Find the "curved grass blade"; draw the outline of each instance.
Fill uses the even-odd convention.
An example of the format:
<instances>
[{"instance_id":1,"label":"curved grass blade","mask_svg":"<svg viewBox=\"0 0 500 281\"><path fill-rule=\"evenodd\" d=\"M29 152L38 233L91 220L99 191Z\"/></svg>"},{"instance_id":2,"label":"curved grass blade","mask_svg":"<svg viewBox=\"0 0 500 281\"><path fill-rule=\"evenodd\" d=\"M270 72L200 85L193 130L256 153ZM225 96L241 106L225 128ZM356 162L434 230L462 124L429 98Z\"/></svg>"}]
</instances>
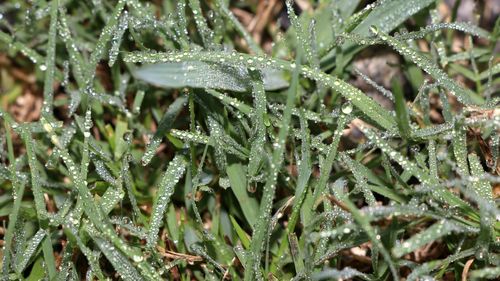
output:
<instances>
[{"instance_id":1,"label":"curved grass blade","mask_svg":"<svg viewBox=\"0 0 500 281\"><path fill-rule=\"evenodd\" d=\"M45 237L47 235L47 231L43 229L39 229L32 238L31 238L26 247L22 252L23 253L18 253L16 256L16 262L15 267L18 274L21 274L24 270L35 253L42 241Z\"/></svg>"},{"instance_id":2,"label":"curved grass blade","mask_svg":"<svg viewBox=\"0 0 500 281\"><path fill-rule=\"evenodd\" d=\"M264 151L266 140L266 133L265 120L267 113L267 105L265 89L258 71L250 71L252 79L254 106L252 113L252 119L254 119L253 133L248 166L248 175L251 182L258 173L259 166L264 159Z\"/></svg>"},{"instance_id":3,"label":"curved grass blade","mask_svg":"<svg viewBox=\"0 0 500 281\"><path fill-rule=\"evenodd\" d=\"M431 226L425 230L413 236L399 245L396 245L392 250L393 255L398 258L399 258L408 253L412 252L421 247L429 243L447 235L453 232L457 233L464 232L468 232L463 229L457 226L450 221L446 220L442 220L435 223Z\"/></svg>"},{"instance_id":4,"label":"curved grass blade","mask_svg":"<svg viewBox=\"0 0 500 281\"><path fill-rule=\"evenodd\" d=\"M388 0L386 1L377 1L378 5L370 13L352 32L361 35L368 35L370 26L378 26L382 32L390 32L401 24L413 15L417 13L431 4L434 3L434 0Z\"/></svg>"},{"instance_id":5,"label":"curved grass blade","mask_svg":"<svg viewBox=\"0 0 500 281\"><path fill-rule=\"evenodd\" d=\"M157 194L156 199L153 205L152 213L147 237L147 243L148 247L154 249L157 242L158 233L161 225L166 208L174 191L174 187L180 179L184 173L185 169L185 161L181 155L176 155L173 159L169 164L167 169L163 176L161 181L159 185L159 189Z\"/></svg>"},{"instance_id":6,"label":"curved grass blade","mask_svg":"<svg viewBox=\"0 0 500 281\"><path fill-rule=\"evenodd\" d=\"M426 56L415 50L407 46L402 42L393 37L389 36L377 27L372 27L371 30L377 37L392 47L408 60L413 62L431 76L442 86L448 89L452 95L456 96L461 103L468 105L483 103L483 99L471 91L462 87L456 82L448 76L448 75Z\"/></svg>"}]
</instances>

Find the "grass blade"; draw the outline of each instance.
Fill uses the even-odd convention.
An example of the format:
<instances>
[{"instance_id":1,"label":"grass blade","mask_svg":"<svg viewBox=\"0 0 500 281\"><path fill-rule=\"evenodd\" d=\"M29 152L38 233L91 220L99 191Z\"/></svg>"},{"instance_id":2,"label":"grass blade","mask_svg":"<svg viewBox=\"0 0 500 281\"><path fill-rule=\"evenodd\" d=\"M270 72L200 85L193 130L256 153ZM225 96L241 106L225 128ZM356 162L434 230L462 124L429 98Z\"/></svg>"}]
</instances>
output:
<instances>
[{"instance_id":1,"label":"grass blade","mask_svg":"<svg viewBox=\"0 0 500 281\"><path fill-rule=\"evenodd\" d=\"M462 87L452 79L441 69L426 56L415 50L407 46L400 41L392 37L375 27L372 27L371 31L380 39L392 47L408 60L413 62L431 76L442 86L448 89L452 95L456 96L460 102L467 105L483 103L483 99L471 91Z\"/></svg>"},{"instance_id":2,"label":"grass blade","mask_svg":"<svg viewBox=\"0 0 500 281\"><path fill-rule=\"evenodd\" d=\"M57 20L59 0L55 0L51 2L50 11L50 18L49 37L47 49L47 53L45 65L41 65L40 69L47 72L45 72L44 91L43 89L44 96L42 112L49 115L52 111L53 103L53 90L55 67L56 39L57 37Z\"/></svg>"},{"instance_id":3,"label":"grass blade","mask_svg":"<svg viewBox=\"0 0 500 281\"><path fill-rule=\"evenodd\" d=\"M261 279L260 265L265 238L268 234L268 230L273 200L275 195L277 176L283 162L283 154L285 147L285 142L290 128L291 114L294 104L298 83L299 70L295 70L293 73L291 86L288 91L286 105L282 121L282 125L279 132L271 162L271 169L265 185L263 197L260 204L259 217L257 223L254 227L254 232L252 236L251 251L245 267L245 280Z\"/></svg>"},{"instance_id":4,"label":"grass blade","mask_svg":"<svg viewBox=\"0 0 500 281\"><path fill-rule=\"evenodd\" d=\"M232 190L237 199L245 217L246 221L252 226L254 226L258 217L258 213L259 205L255 197L249 196L247 189L246 174L244 170L242 165L238 163L234 163L227 166L226 170Z\"/></svg>"},{"instance_id":5,"label":"grass blade","mask_svg":"<svg viewBox=\"0 0 500 281\"><path fill-rule=\"evenodd\" d=\"M122 254L109 242L99 237L92 235L93 240L94 240L99 248L104 254L113 266L116 271L124 280L132 281L141 280L145 279L139 274L135 268L126 257Z\"/></svg>"},{"instance_id":6,"label":"grass blade","mask_svg":"<svg viewBox=\"0 0 500 281\"><path fill-rule=\"evenodd\" d=\"M164 214L170 200L170 198L174 191L174 187L180 179L184 173L185 169L185 161L181 155L176 155L172 161L170 162L166 171L163 176L161 181L159 185L158 196L157 196L153 206L153 209L148 231L147 240L148 247L154 248L157 242L158 233L162 222Z\"/></svg>"},{"instance_id":7,"label":"grass blade","mask_svg":"<svg viewBox=\"0 0 500 281\"><path fill-rule=\"evenodd\" d=\"M435 223L431 226L422 232L415 235L401 244L396 246L392 251L395 257L401 257L406 254L412 252L421 247L429 243L447 235L453 232L459 232L464 231L460 228L459 228L449 221L447 220L442 220Z\"/></svg>"}]
</instances>

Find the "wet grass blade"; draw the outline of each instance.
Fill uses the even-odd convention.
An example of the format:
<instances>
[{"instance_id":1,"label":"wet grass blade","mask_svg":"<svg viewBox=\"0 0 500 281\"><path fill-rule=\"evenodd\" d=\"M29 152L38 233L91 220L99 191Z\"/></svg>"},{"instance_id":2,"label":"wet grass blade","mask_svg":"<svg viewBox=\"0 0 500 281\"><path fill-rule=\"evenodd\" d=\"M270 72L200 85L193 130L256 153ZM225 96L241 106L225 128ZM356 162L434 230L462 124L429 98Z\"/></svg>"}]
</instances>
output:
<instances>
[{"instance_id":1,"label":"wet grass blade","mask_svg":"<svg viewBox=\"0 0 500 281\"><path fill-rule=\"evenodd\" d=\"M394 95L395 105L396 116L398 120L398 126L401 136L405 139L409 139L411 136L410 120L408 114L406 102L404 98L404 94L403 89L401 83L396 79L392 79L392 91Z\"/></svg>"},{"instance_id":2,"label":"wet grass blade","mask_svg":"<svg viewBox=\"0 0 500 281\"><path fill-rule=\"evenodd\" d=\"M28 242L26 246L26 247L22 253L18 253L18 255L16 255L17 261L16 259L16 264L15 266L18 273L19 274L21 274L24 270L28 264L28 263L33 256L36 251L44 238L47 234L46 230L40 229L35 233L35 234Z\"/></svg>"},{"instance_id":3,"label":"wet grass blade","mask_svg":"<svg viewBox=\"0 0 500 281\"><path fill-rule=\"evenodd\" d=\"M436 80L440 85L449 90L451 94L457 97L460 102L467 105L474 104L479 104L483 103L483 99L476 94L469 90L464 88L448 76L448 75L426 56L401 42L395 38L388 35L381 30L375 27L372 27L371 31L380 39L392 47L408 60L413 62Z\"/></svg>"},{"instance_id":4,"label":"wet grass blade","mask_svg":"<svg viewBox=\"0 0 500 281\"><path fill-rule=\"evenodd\" d=\"M117 273L125 280L133 281L138 280L145 280L139 273L135 268L133 264L122 254L109 242L102 238L92 235L92 238L96 243L99 248L110 262L113 266Z\"/></svg>"},{"instance_id":5,"label":"wet grass blade","mask_svg":"<svg viewBox=\"0 0 500 281\"><path fill-rule=\"evenodd\" d=\"M266 131L265 120L267 116L267 106L266 95L260 72L256 71L251 71L250 73L253 79L252 86L253 99L254 107L252 111L252 116L255 120L253 127L253 133L248 168L248 175L251 181L258 173L259 167L265 159L264 155L266 139Z\"/></svg>"},{"instance_id":6,"label":"wet grass blade","mask_svg":"<svg viewBox=\"0 0 500 281\"><path fill-rule=\"evenodd\" d=\"M441 238L453 232L459 232L464 231L456 226L449 221L445 220L440 221L435 223L431 226L425 230L413 236L409 239L398 245L392 250L394 256L398 258L419 248L431 242Z\"/></svg>"},{"instance_id":7,"label":"wet grass blade","mask_svg":"<svg viewBox=\"0 0 500 281\"><path fill-rule=\"evenodd\" d=\"M286 107L283 114L282 125L280 129L271 161L271 168L263 190L264 193L260 204L259 217L254 229L251 245L250 254L245 267L245 280L252 280L261 278L260 265L262 253L267 235L269 235L268 231L273 201L275 195L277 176L283 162L283 155L286 139L289 133L292 108L293 110L298 84L299 72L297 68L293 73L291 85L288 91L287 96Z\"/></svg>"},{"instance_id":8,"label":"wet grass blade","mask_svg":"<svg viewBox=\"0 0 500 281\"><path fill-rule=\"evenodd\" d=\"M227 166L226 170L232 190L237 199L245 217L246 221L252 226L254 226L258 218L258 213L259 205L255 197L251 196L248 192L247 189L246 174L242 165L238 163L234 163Z\"/></svg>"},{"instance_id":9,"label":"wet grass blade","mask_svg":"<svg viewBox=\"0 0 500 281\"><path fill-rule=\"evenodd\" d=\"M153 209L149 225L147 240L148 247L154 248L157 243L158 234L163 218L166 209L170 200L170 198L174 191L174 187L180 179L184 173L185 169L185 161L181 155L176 155L173 160L169 163L168 167L162 178L161 182L159 184L159 189L157 194L156 199L153 205Z\"/></svg>"},{"instance_id":10,"label":"wet grass blade","mask_svg":"<svg viewBox=\"0 0 500 281\"><path fill-rule=\"evenodd\" d=\"M55 69L55 63L56 45L57 33L58 11L59 0L51 1L50 13L49 40L48 39L47 54L45 64L40 66L41 70L45 71L45 75L44 88L43 92L44 94L44 98L42 112L45 114L52 114L54 90L53 88Z\"/></svg>"},{"instance_id":11,"label":"wet grass blade","mask_svg":"<svg viewBox=\"0 0 500 281\"><path fill-rule=\"evenodd\" d=\"M377 247L384 259L387 263L391 271L393 280L399 280L399 274L390 254L382 243L380 239L380 235L377 235L375 231L371 225L365 214L361 211L346 197L345 198L344 202L351 213L354 219L368 236L374 247Z\"/></svg>"},{"instance_id":12,"label":"wet grass blade","mask_svg":"<svg viewBox=\"0 0 500 281\"><path fill-rule=\"evenodd\" d=\"M27 151L29 167L30 167L31 181L32 191L34 198L38 219L41 221L46 220L48 216L41 184L40 181L39 164L36 157L33 144L33 140L31 135L26 129L22 129L22 137L25 142Z\"/></svg>"}]
</instances>

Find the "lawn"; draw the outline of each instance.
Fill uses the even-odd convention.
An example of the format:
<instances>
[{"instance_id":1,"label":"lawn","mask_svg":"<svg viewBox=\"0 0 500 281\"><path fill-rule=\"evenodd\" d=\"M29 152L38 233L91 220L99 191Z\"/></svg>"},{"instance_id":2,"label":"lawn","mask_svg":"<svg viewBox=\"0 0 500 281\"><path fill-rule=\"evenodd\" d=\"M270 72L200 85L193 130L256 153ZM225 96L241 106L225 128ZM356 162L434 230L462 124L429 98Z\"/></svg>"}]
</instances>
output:
<instances>
[{"instance_id":1,"label":"lawn","mask_svg":"<svg viewBox=\"0 0 500 281\"><path fill-rule=\"evenodd\" d=\"M483 280L500 278L500 106L499 5L497 1L447 0L238 0L114 0L40 0L24 1L8 0L0 2L0 212L1 280Z\"/></svg>"}]
</instances>

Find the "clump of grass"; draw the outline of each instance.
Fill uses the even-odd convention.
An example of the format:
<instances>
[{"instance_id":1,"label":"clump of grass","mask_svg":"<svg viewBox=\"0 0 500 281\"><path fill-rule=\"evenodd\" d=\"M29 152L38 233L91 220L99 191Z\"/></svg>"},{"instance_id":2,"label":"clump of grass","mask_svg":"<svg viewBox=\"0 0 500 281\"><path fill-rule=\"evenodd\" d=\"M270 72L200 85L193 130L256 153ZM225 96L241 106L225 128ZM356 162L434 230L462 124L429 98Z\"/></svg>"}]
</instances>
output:
<instances>
[{"instance_id":1,"label":"clump of grass","mask_svg":"<svg viewBox=\"0 0 500 281\"><path fill-rule=\"evenodd\" d=\"M264 50L233 13L234 8L254 10L253 2L207 1L190 0L142 2L136 0L94 1L53 0L25 3L6 1L0 5L0 47L9 66L2 70L0 106L0 212L3 217L2 279L55 280L104 280L111 277L127 280L290 280L351 279L355 280L494 279L500 275L498 260L500 225L495 191L500 183L499 169L498 57L494 52L500 28L498 19L491 29L456 20L456 6L449 22L439 19L438 1L385 0L366 5L363 1L312 1L301 14L292 0L284 4L291 27L265 31L273 47ZM400 76L386 86L353 65L364 50L398 53ZM41 109L36 119L30 122L12 113L13 102L21 95L21 81L40 95ZM373 98L351 81L356 75L386 98ZM35 77L36 83L12 78L20 71ZM455 52L454 39L468 42L464 51Z\"/></svg>"}]
</instances>

